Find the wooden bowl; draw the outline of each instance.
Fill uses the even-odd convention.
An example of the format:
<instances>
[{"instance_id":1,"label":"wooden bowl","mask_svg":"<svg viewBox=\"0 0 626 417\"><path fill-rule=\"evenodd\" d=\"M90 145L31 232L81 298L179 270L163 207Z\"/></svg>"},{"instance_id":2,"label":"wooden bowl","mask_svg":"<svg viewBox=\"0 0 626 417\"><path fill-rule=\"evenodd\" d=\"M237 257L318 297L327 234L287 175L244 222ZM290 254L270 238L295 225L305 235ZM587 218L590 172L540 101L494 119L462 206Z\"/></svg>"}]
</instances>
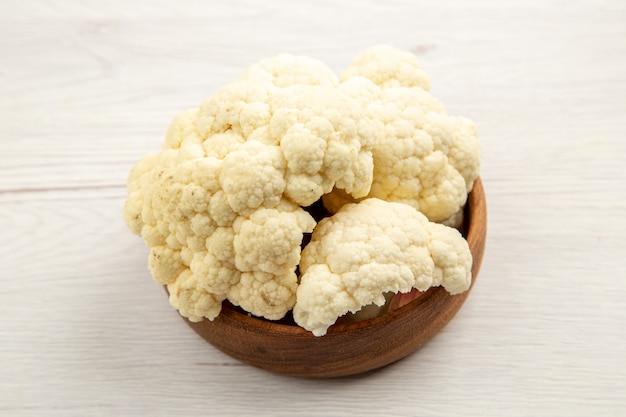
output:
<instances>
[{"instance_id":1,"label":"wooden bowl","mask_svg":"<svg viewBox=\"0 0 626 417\"><path fill-rule=\"evenodd\" d=\"M453 318L468 296L471 289L461 294L450 296L441 286L422 293L414 293L392 302L397 307L380 316L364 321L332 325L325 336L317 337L296 325L273 322L251 316L225 301L219 316L213 321L205 320L196 323L185 320L190 327L210 344L234 358L251 365L282 374L305 377L338 377L361 373L379 368L406 357L432 338ZM483 256L486 236L486 202L481 180L477 179L466 205L463 233L469 244L473 256L472 287L478 274Z\"/></svg>"}]
</instances>

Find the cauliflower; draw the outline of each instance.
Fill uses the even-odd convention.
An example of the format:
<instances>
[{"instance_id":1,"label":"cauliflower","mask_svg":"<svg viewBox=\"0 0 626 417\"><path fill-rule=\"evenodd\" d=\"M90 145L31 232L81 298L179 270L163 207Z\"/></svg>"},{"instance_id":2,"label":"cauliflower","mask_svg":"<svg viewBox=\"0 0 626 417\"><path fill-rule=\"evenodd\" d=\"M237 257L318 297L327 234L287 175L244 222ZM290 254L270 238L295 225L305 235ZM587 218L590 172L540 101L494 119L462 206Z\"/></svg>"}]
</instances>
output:
<instances>
[{"instance_id":1,"label":"cauliflower","mask_svg":"<svg viewBox=\"0 0 626 417\"><path fill-rule=\"evenodd\" d=\"M171 305L191 321L214 320L225 299L256 316L277 321L292 309L296 322L319 336L339 317L373 303L380 306L393 293L441 285L453 294L469 288L471 258L458 232L428 221L459 224L463 207L479 168L479 149L474 124L465 118L448 116L443 105L429 94L430 81L413 55L390 47L374 47L356 57L339 79L324 63L311 58L281 54L249 66L238 79L216 91L197 108L186 110L172 120L160 152L146 155L130 170L123 216L130 230L143 238L150 251L148 265L155 281L168 287ZM332 216L317 223L309 212L323 203Z\"/></svg>"},{"instance_id":2,"label":"cauliflower","mask_svg":"<svg viewBox=\"0 0 626 417\"><path fill-rule=\"evenodd\" d=\"M150 249L149 267L154 279L168 287L171 304L184 316L193 321L215 318L219 314L222 301L227 299L255 315L271 319L280 319L293 307L298 283L296 272L304 233L312 232L316 221L301 207L311 205L335 187L356 198L366 196L371 186L373 167L372 149L379 135L377 122L370 118L354 98L337 88L338 78L321 62L309 58L280 55L251 66L240 79L220 89L197 109L188 110L176 117L167 132L162 152L146 156L135 165L128 178L128 197L124 210L125 219L131 231L142 236Z\"/></svg>"},{"instance_id":3,"label":"cauliflower","mask_svg":"<svg viewBox=\"0 0 626 417\"><path fill-rule=\"evenodd\" d=\"M240 164L246 155L230 156L233 151L252 153L264 145L276 155L280 155L281 161L271 161L270 166L256 174L255 167L239 168L246 171L238 177L249 182L248 175L254 173L253 178L268 170L275 169L274 176L283 178L281 183L268 192L275 198L283 195L300 206L309 206L335 187L344 191L356 198L364 197L369 192L372 180L373 164L371 149L376 144L380 133L378 123L368 116L356 100L334 86L297 84L284 87L277 87L270 83L263 83L257 78L240 80L221 89L201 106L197 119L198 129L202 137L208 139L217 133L221 142L225 133L229 138L230 153L225 158L236 158L234 165ZM232 139L233 134L240 137L238 141Z\"/></svg>"},{"instance_id":4,"label":"cauliflower","mask_svg":"<svg viewBox=\"0 0 626 417\"><path fill-rule=\"evenodd\" d=\"M414 288L424 291L431 287L442 286L451 294L458 294L468 289L471 282L472 257L467 243L457 230L437 223L429 222L425 216L406 204L389 202L371 197L356 204L345 205L333 216L320 221L313 233L311 241L303 250L300 265L302 275L293 312L296 323L318 336L324 335L337 318L349 312L354 313L371 304L384 305L386 293L408 292Z\"/></svg>"},{"instance_id":5,"label":"cauliflower","mask_svg":"<svg viewBox=\"0 0 626 417\"><path fill-rule=\"evenodd\" d=\"M462 220L462 209L479 171L480 151L475 124L466 118L448 116L445 107L428 92L430 84L414 55L389 47L382 46L369 49L354 59L342 76L342 89L357 99L383 124L383 133L373 150L374 168L372 187L366 198L376 198L409 204L425 214L430 220L458 226ZM325 206L334 213L344 204L355 201L354 197L336 188L332 193L324 197ZM365 83L363 77L370 81Z\"/></svg>"}]
</instances>

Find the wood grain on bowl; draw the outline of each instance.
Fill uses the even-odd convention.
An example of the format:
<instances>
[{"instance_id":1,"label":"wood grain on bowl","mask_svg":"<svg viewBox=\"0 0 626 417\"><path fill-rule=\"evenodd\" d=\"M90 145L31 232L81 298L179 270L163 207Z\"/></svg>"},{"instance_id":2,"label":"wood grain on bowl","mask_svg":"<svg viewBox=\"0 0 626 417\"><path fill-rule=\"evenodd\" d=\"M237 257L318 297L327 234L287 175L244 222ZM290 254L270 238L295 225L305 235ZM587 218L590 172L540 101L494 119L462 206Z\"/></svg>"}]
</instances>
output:
<instances>
[{"instance_id":1,"label":"wood grain on bowl","mask_svg":"<svg viewBox=\"0 0 626 417\"><path fill-rule=\"evenodd\" d=\"M457 313L468 296L478 274L482 260L485 246L487 219L486 201L481 181L477 179L466 206L464 232L473 257L472 275L472 287L462 294L451 296L441 286L413 296L406 305L398 304L386 314L368 320L331 326L325 336L315 337L309 332L295 325L277 323L251 316L225 302L221 314L213 321L204 320L196 323L185 320L191 328L212 345L229 355L245 363L271 371L283 374L306 377L338 377L366 372L385 366L409 355L437 334Z\"/></svg>"}]
</instances>

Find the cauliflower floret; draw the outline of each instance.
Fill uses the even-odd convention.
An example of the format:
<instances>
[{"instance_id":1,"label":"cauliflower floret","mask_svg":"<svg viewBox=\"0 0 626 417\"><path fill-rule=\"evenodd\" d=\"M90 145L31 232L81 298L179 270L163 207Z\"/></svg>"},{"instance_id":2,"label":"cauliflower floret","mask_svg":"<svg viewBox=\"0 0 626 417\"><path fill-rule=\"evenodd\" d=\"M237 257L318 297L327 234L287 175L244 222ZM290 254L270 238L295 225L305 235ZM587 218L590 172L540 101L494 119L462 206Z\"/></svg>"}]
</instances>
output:
<instances>
[{"instance_id":1,"label":"cauliflower floret","mask_svg":"<svg viewBox=\"0 0 626 417\"><path fill-rule=\"evenodd\" d=\"M309 214L284 200L279 208L273 209L259 209L247 218L241 218L234 224L235 238L234 236L235 264L239 271L260 271L280 275L293 271L300 260L300 246L303 232L311 233L315 226L315 222Z\"/></svg>"},{"instance_id":2,"label":"cauliflower floret","mask_svg":"<svg viewBox=\"0 0 626 417\"><path fill-rule=\"evenodd\" d=\"M168 130L162 152L144 157L132 170L128 180L128 199L125 205L125 220L132 231L141 235L151 250L149 266L155 280L168 286L171 304L191 320L212 319L218 314L221 302L227 298L253 314L272 319L280 318L293 306L297 284L296 269L300 259L300 246L305 232L310 233L315 225L314 219L299 206L312 204L336 185L362 198L369 190L373 168L371 152L379 133L350 96L337 89L338 80L327 67L313 59L282 55L251 67L241 79L221 89L198 109L187 110L175 118Z\"/></svg>"},{"instance_id":3,"label":"cauliflower floret","mask_svg":"<svg viewBox=\"0 0 626 417\"><path fill-rule=\"evenodd\" d=\"M342 81L355 76L362 76L371 80L378 85L385 88L392 87L420 87L426 90L430 90L430 80L427 74L422 70L419 62L415 55L409 52L400 50L390 46L384 45L379 45L368 49L357 56L352 61L341 77Z\"/></svg>"},{"instance_id":4,"label":"cauliflower floret","mask_svg":"<svg viewBox=\"0 0 626 417\"><path fill-rule=\"evenodd\" d=\"M370 189L374 166L371 151L382 133L380 125L357 100L332 84L308 80L308 84L292 84L294 80L299 79L303 67L296 67L294 78L290 82L273 79L264 82L266 71L262 69L253 70L243 78L222 88L202 105L198 114L197 127L206 149L208 142L219 138L220 150L226 147L236 152L241 151L245 143L256 142L279 149L286 166L283 177L285 181L284 196L300 206L308 206L336 187L357 198L366 196Z\"/></svg>"},{"instance_id":5,"label":"cauliflower floret","mask_svg":"<svg viewBox=\"0 0 626 417\"><path fill-rule=\"evenodd\" d=\"M453 295L462 292L470 287L472 259L468 245L458 231L443 225L429 222L425 216L408 205L372 198L353 204L346 205L335 215L320 221L313 234L311 241L302 252L300 267L302 275L293 312L296 323L318 336L324 335L337 318L349 312L355 313L365 306L372 304L384 305L386 293L408 292L413 288L423 291L435 286L442 286Z\"/></svg>"},{"instance_id":6,"label":"cauliflower floret","mask_svg":"<svg viewBox=\"0 0 626 417\"><path fill-rule=\"evenodd\" d=\"M236 213L248 214L262 205L266 207L274 207L280 202L286 183L284 178L285 174L286 162L278 147L265 145L255 141L249 141L242 145L239 149L228 154L224 159L220 176L220 183L230 205Z\"/></svg>"},{"instance_id":7,"label":"cauliflower floret","mask_svg":"<svg viewBox=\"0 0 626 417\"><path fill-rule=\"evenodd\" d=\"M263 311L263 317L272 320L277 320L282 318L295 305L297 286L297 277L294 271L288 272L282 275L276 275L260 271L242 273L240 281L230 289L228 298L233 304L238 305L245 310L250 312Z\"/></svg>"},{"instance_id":8,"label":"cauliflower floret","mask_svg":"<svg viewBox=\"0 0 626 417\"><path fill-rule=\"evenodd\" d=\"M412 54L389 47L375 47L358 56L343 74L341 89L358 100L382 125L382 135L372 151L374 166L372 185L366 198L379 198L411 205L427 216L430 220L458 226L462 218L461 213L467 197L479 172L480 151L475 125L466 118L448 116L445 107L427 91L429 86L416 58ZM324 196L324 202L329 211L334 212L344 204L357 201L354 196L336 189L329 195Z\"/></svg>"},{"instance_id":9,"label":"cauliflower floret","mask_svg":"<svg viewBox=\"0 0 626 417\"><path fill-rule=\"evenodd\" d=\"M252 314L274 319L284 316L293 306L297 278L294 272L299 262L303 233L310 233L316 224L313 218L300 207L281 197L284 182L282 178L285 163L278 148L255 142L247 143L221 160L214 157L198 157L191 159L179 154L186 151L186 145L143 158L129 176L129 196L125 206L125 218L131 230L143 236L151 251L149 261L150 271L157 282L167 285L171 304L192 321L197 321L205 317L211 320L219 313L222 301L232 295L234 304L243 303ZM254 303L237 298L240 293L256 296ZM266 294L273 287L277 292L271 297ZM283 184L276 193L272 184ZM258 284L259 274L263 274L263 285ZM242 272L248 274L243 280Z\"/></svg>"},{"instance_id":10,"label":"cauliflower floret","mask_svg":"<svg viewBox=\"0 0 626 417\"><path fill-rule=\"evenodd\" d=\"M187 268L177 277L175 281L168 285L169 299L172 306L178 310L180 314L186 317L191 321L196 322L200 321L205 317L211 319L215 318L221 310L221 306L223 299L218 298L213 294L203 289L199 281L201 278L194 274Z\"/></svg>"}]
</instances>

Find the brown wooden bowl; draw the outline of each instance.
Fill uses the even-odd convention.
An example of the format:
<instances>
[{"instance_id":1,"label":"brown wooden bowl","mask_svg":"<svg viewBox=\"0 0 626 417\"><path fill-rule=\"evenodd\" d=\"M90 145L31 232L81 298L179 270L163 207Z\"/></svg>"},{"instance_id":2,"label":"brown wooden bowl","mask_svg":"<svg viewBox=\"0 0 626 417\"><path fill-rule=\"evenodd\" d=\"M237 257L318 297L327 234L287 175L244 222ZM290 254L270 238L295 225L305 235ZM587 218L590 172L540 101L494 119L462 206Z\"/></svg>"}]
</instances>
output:
<instances>
[{"instance_id":1,"label":"brown wooden bowl","mask_svg":"<svg viewBox=\"0 0 626 417\"><path fill-rule=\"evenodd\" d=\"M432 338L453 318L468 296L471 289L461 294L450 296L441 286L408 297L413 300L404 305L400 299L399 307L377 317L363 321L332 325L325 336L315 337L309 332L295 325L273 322L251 316L225 301L219 316L213 321L205 320L196 323L185 320L192 329L216 348L245 363L274 372L295 376L310 377L337 377L361 373L379 368L406 357ZM472 287L478 274L483 256L486 237L486 202L481 180L477 179L466 205L463 233L467 240L473 257L472 276Z\"/></svg>"}]
</instances>

